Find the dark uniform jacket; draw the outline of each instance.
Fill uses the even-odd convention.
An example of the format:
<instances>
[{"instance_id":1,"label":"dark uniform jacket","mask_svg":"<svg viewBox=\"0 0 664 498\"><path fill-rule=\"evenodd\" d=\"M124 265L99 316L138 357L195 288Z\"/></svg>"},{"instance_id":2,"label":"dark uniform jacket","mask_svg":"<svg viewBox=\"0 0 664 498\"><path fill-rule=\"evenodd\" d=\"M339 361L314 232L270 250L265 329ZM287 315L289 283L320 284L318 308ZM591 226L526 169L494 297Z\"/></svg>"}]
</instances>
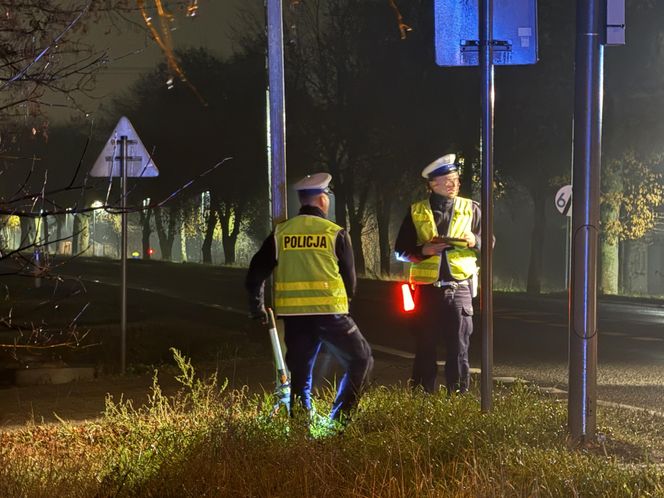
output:
<instances>
[{"instance_id":1,"label":"dark uniform jacket","mask_svg":"<svg viewBox=\"0 0 664 498\"><path fill-rule=\"evenodd\" d=\"M264 309L264 283L277 265L274 231L264 241L260 249L253 257L251 261L245 283L246 288L249 294L249 307L252 314ZM354 296L356 289L356 276L351 241L346 231L342 228L337 235L335 246L335 251L338 261L340 274L343 280L349 301ZM299 215L309 215L325 217L323 211L313 206L301 206Z\"/></svg>"},{"instance_id":2,"label":"dark uniform jacket","mask_svg":"<svg viewBox=\"0 0 664 498\"><path fill-rule=\"evenodd\" d=\"M417 263L429 257L422 254L422 245L417 245L417 234L409 209L401 225L395 244L395 250L397 258L401 261L405 261ZM454 200L434 193L432 193L429 199L437 226L439 235L443 235L447 233L450 221L452 217ZM471 230L476 239L476 244L474 248L481 249L481 214L479 206L476 202L473 202L473 217ZM453 279L445 258L442 258L442 263L440 269L439 280L446 281L452 281Z\"/></svg>"}]
</instances>

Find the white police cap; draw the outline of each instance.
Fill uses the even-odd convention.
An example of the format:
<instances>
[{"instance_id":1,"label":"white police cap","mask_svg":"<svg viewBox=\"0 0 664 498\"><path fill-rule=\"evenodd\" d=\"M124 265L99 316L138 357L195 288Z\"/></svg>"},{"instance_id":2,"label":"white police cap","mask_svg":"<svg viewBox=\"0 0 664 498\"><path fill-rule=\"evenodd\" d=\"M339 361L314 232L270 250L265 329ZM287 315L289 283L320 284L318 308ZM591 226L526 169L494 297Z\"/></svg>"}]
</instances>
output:
<instances>
[{"instance_id":1,"label":"white police cap","mask_svg":"<svg viewBox=\"0 0 664 498\"><path fill-rule=\"evenodd\" d=\"M328 173L320 172L312 174L306 176L294 184L293 186L296 191L304 193L313 194L322 193L326 191L333 177Z\"/></svg>"},{"instance_id":2,"label":"white police cap","mask_svg":"<svg viewBox=\"0 0 664 498\"><path fill-rule=\"evenodd\" d=\"M437 159L428 165L422 170L421 175L424 178L430 179L458 171L458 164L455 162L456 158L456 154L447 154Z\"/></svg>"}]
</instances>

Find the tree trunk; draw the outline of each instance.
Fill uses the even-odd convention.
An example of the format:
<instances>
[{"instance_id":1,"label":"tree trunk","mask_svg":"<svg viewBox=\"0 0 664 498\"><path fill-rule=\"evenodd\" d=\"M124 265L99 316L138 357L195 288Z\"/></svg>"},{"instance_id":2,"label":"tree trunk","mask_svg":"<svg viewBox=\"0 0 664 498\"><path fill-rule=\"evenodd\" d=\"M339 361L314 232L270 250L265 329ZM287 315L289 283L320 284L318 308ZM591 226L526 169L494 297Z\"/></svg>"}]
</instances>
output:
<instances>
[{"instance_id":1,"label":"tree trunk","mask_svg":"<svg viewBox=\"0 0 664 498\"><path fill-rule=\"evenodd\" d=\"M48 216L45 216L41 218L41 222L43 226L42 231L43 229L43 239L42 243L44 244L44 250L46 253L50 253L49 238L49 225Z\"/></svg>"},{"instance_id":2,"label":"tree trunk","mask_svg":"<svg viewBox=\"0 0 664 498\"><path fill-rule=\"evenodd\" d=\"M172 250L175 234L175 228L178 215L178 206L169 206L167 214L168 218L168 225L164 226L162 208L156 209L154 214L156 227L160 245L161 259L166 261L170 261L172 257Z\"/></svg>"},{"instance_id":3,"label":"tree trunk","mask_svg":"<svg viewBox=\"0 0 664 498\"><path fill-rule=\"evenodd\" d=\"M640 240L634 241L626 241L625 246L624 259L621 261L625 268L624 277L623 293L630 295L639 295L646 294L648 289L647 274L647 245Z\"/></svg>"},{"instance_id":4,"label":"tree trunk","mask_svg":"<svg viewBox=\"0 0 664 498\"><path fill-rule=\"evenodd\" d=\"M90 247L89 218L86 214L79 213L74 214L73 225L72 248L72 255L85 254Z\"/></svg>"},{"instance_id":5,"label":"tree trunk","mask_svg":"<svg viewBox=\"0 0 664 498\"><path fill-rule=\"evenodd\" d=\"M184 220L180 226L180 244L181 258L182 262L188 262L187 247L186 241L187 242L185 226Z\"/></svg>"},{"instance_id":6,"label":"tree trunk","mask_svg":"<svg viewBox=\"0 0 664 498\"><path fill-rule=\"evenodd\" d=\"M20 226L21 230L20 243L19 248L26 248L33 245L36 239L35 222L34 218L20 217Z\"/></svg>"},{"instance_id":7,"label":"tree trunk","mask_svg":"<svg viewBox=\"0 0 664 498\"><path fill-rule=\"evenodd\" d=\"M366 264L363 251L362 240L362 235L363 225L358 215L349 216L350 220L350 233L352 241L353 252L354 256L356 273L363 276L366 272Z\"/></svg>"},{"instance_id":8,"label":"tree trunk","mask_svg":"<svg viewBox=\"0 0 664 498\"><path fill-rule=\"evenodd\" d=\"M153 209L152 208L149 208L139 211L140 220L142 231L142 256L144 260L149 260L151 257L149 249L150 249L150 238L152 230L152 227L150 222Z\"/></svg>"},{"instance_id":9,"label":"tree trunk","mask_svg":"<svg viewBox=\"0 0 664 498\"><path fill-rule=\"evenodd\" d=\"M9 225L10 215L0 215L0 255L5 255L10 250L9 238Z\"/></svg>"},{"instance_id":10,"label":"tree trunk","mask_svg":"<svg viewBox=\"0 0 664 498\"><path fill-rule=\"evenodd\" d=\"M391 214L391 204L388 196L378 191L377 198L376 215L377 219L379 248L380 272L384 275L390 274L390 266L392 254L392 250L389 238L389 230Z\"/></svg>"},{"instance_id":11,"label":"tree trunk","mask_svg":"<svg viewBox=\"0 0 664 498\"><path fill-rule=\"evenodd\" d=\"M600 294L613 295L617 295L620 288L620 245L618 241L615 237L611 237L601 236L600 241L599 290ZM601 226L606 227L619 221L620 213L620 205L606 203L602 206L601 217Z\"/></svg>"},{"instance_id":12,"label":"tree trunk","mask_svg":"<svg viewBox=\"0 0 664 498\"><path fill-rule=\"evenodd\" d=\"M56 254L64 254L65 241L63 239L63 226L66 222L66 215L55 215L56 229Z\"/></svg>"},{"instance_id":13,"label":"tree trunk","mask_svg":"<svg viewBox=\"0 0 664 498\"><path fill-rule=\"evenodd\" d=\"M346 193L344 187L339 187L335 192L335 222L344 229L348 229L347 218L347 210Z\"/></svg>"},{"instance_id":14,"label":"tree trunk","mask_svg":"<svg viewBox=\"0 0 664 498\"><path fill-rule=\"evenodd\" d=\"M222 238L222 245L224 252L224 264L234 264L236 261L236 247L237 239L239 235L241 222L243 214L242 206L237 206L227 205L226 212L219 204L215 204L221 226ZM233 227L230 226L232 221Z\"/></svg>"},{"instance_id":15,"label":"tree trunk","mask_svg":"<svg viewBox=\"0 0 664 498\"><path fill-rule=\"evenodd\" d=\"M224 264L228 265L236 263L236 241L237 237L235 236L223 234L222 237L222 245L224 252Z\"/></svg>"},{"instance_id":16,"label":"tree trunk","mask_svg":"<svg viewBox=\"0 0 664 498\"><path fill-rule=\"evenodd\" d=\"M338 163L334 158L332 152L327 153L329 171L332 176L332 183L334 187L335 215L335 222L343 228L347 228L346 205L346 195L347 189L342 177Z\"/></svg>"},{"instance_id":17,"label":"tree trunk","mask_svg":"<svg viewBox=\"0 0 664 498\"><path fill-rule=\"evenodd\" d=\"M80 223L81 229L80 236L80 240L79 244L80 252L88 256L91 254L92 248L90 242L90 216L86 214L82 214L77 217L80 217Z\"/></svg>"},{"instance_id":18,"label":"tree trunk","mask_svg":"<svg viewBox=\"0 0 664 498\"><path fill-rule=\"evenodd\" d=\"M351 170L347 176L346 189L346 204L350 229L350 234L352 241L356 272L361 275L366 274L366 263L364 255L362 239L362 234L364 226L363 220L370 187L366 186L358 192L356 188L355 176Z\"/></svg>"},{"instance_id":19,"label":"tree trunk","mask_svg":"<svg viewBox=\"0 0 664 498\"><path fill-rule=\"evenodd\" d=\"M211 207L210 207L207 218L206 229L204 238L201 249L202 251L203 263L211 264L212 262L211 250L214 233L217 223L217 211Z\"/></svg>"},{"instance_id":20,"label":"tree trunk","mask_svg":"<svg viewBox=\"0 0 664 498\"><path fill-rule=\"evenodd\" d=\"M468 198L472 198L473 182L473 165L477 162L479 158L477 153L476 144L471 145L467 143L467 147L464 151L464 163L461 176L460 190L459 195Z\"/></svg>"},{"instance_id":21,"label":"tree trunk","mask_svg":"<svg viewBox=\"0 0 664 498\"><path fill-rule=\"evenodd\" d=\"M618 174L610 168L602 170L602 185L603 193L608 202L602 202L600 214L602 233L600 244L600 263L599 292L606 295L615 295L619 293L620 285L620 267L621 261L619 248L620 244L616 235L607 236L607 228L620 224L620 203L614 201L620 197L615 194L622 190L622 183Z\"/></svg>"},{"instance_id":22,"label":"tree trunk","mask_svg":"<svg viewBox=\"0 0 664 498\"><path fill-rule=\"evenodd\" d=\"M600 243L600 276L599 289L601 294L608 295L614 295L618 294L619 286L619 245L617 241L613 242L603 237Z\"/></svg>"},{"instance_id":23,"label":"tree trunk","mask_svg":"<svg viewBox=\"0 0 664 498\"><path fill-rule=\"evenodd\" d=\"M169 208L169 218L168 222L167 243L168 248L167 253L162 252L162 259L172 261L172 250L175 239L176 234L179 228L179 224L177 223L181 220L180 211L180 205L171 205Z\"/></svg>"},{"instance_id":24,"label":"tree trunk","mask_svg":"<svg viewBox=\"0 0 664 498\"><path fill-rule=\"evenodd\" d=\"M624 292L626 277L626 266L628 265L622 263L626 260L626 241L620 241L618 244L618 293L622 293Z\"/></svg>"},{"instance_id":25,"label":"tree trunk","mask_svg":"<svg viewBox=\"0 0 664 498\"><path fill-rule=\"evenodd\" d=\"M161 254L164 255L168 244L166 230L164 226L163 219L162 210L165 208L161 207L156 209L154 213L155 221L155 225L159 241Z\"/></svg>"},{"instance_id":26,"label":"tree trunk","mask_svg":"<svg viewBox=\"0 0 664 498\"><path fill-rule=\"evenodd\" d=\"M531 294L540 294L542 287L542 270L545 230L546 229L545 204L546 197L543 191L539 191L531 192L534 210L533 226L531 234L531 246L527 280L527 292Z\"/></svg>"},{"instance_id":27,"label":"tree trunk","mask_svg":"<svg viewBox=\"0 0 664 498\"><path fill-rule=\"evenodd\" d=\"M80 222L80 215L76 214L73 214L72 233L71 241L72 243L72 248L71 255L77 255L79 252L79 244L80 238L79 240Z\"/></svg>"}]
</instances>

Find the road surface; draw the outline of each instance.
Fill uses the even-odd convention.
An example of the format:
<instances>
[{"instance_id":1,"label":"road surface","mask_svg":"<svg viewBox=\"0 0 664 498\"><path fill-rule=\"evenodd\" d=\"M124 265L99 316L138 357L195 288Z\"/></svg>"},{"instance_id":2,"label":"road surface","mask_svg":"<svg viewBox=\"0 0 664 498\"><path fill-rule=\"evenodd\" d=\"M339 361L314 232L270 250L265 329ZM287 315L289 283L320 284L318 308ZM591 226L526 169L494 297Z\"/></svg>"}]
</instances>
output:
<instances>
[{"instance_id":1,"label":"road surface","mask_svg":"<svg viewBox=\"0 0 664 498\"><path fill-rule=\"evenodd\" d=\"M601 300L598 313L598 390L601 399L664 411L664 303L652 301ZM540 384L566 389L568 336L567 319L567 300L563 297L534 297L521 294L499 293L494 297L494 355L496 375L522 377ZM233 322L237 323L238 316L246 314L246 298L243 286L244 269L188 264L173 264L154 261L129 261L128 277L130 288L164 295L219 310L220 317L233 315ZM360 328L379 354L389 354L402 363L413 350L413 342L409 331L413 320L399 309L397 282L360 280L357 295L352 304L352 311ZM120 285L120 267L117 261L79 258L69 261L57 270L61 273L111 285ZM477 322L471 348L472 367L480 367L481 336Z\"/></svg>"}]
</instances>

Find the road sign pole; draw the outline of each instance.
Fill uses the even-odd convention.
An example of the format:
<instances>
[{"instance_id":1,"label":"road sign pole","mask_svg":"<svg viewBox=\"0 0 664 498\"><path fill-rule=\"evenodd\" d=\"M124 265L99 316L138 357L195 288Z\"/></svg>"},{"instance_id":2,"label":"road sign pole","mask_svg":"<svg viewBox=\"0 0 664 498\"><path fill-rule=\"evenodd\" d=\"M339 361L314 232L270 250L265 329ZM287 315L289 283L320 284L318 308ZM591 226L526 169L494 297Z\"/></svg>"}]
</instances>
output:
<instances>
[{"instance_id":1,"label":"road sign pole","mask_svg":"<svg viewBox=\"0 0 664 498\"><path fill-rule=\"evenodd\" d=\"M121 374L125 374L126 370L126 341L127 319L127 247L128 243L127 238L128 234L127 223L127 169L128 147L128 137L123 135L120 139L120 162L122 191L121 206L121 266L122 270L121 287Z\"/></svg>"},{"instance_id":2,"label":"road sign pole","mask_svg":"<svg viewBox=\"0 0 664 498\"><path fill-rule=\"evenodd\" d=\"M269 148L268 159L268 171L270 182L270 196L272 223L273 227L287 218L286 159L286 128L285 105L284 62L283 37L283 19L282 0L267 0L268 68L268 144ZM275 355L281 355L281 350L285 348L283 342L283 328L280 321L278 327L280 333L279 340L279 350L272 348ZM283 384L281 375L277 372L277 386ZM274 297L274 289L272 284L270 296ZM278 362L275 366L279 369Z\"/></svg>"},{"instance_id":3,"label":"road sign pole","mask_svg":"<svg viewBox=\"0 0 664 498\"><path fill-rule=\"evenodd\" d=\"M565 253L564 268L565 273L564 280L564 287L568 293L569 292L570 276L570 263L571 241L571 219L569 216L565 216L565 248L564 255Z\"/></svg>"},{"instance_id":4,"label":"road sign pole","mask_svg":"<svg viewBox=\"0 0 664 498\"><path fill-rule=\"evenodd\" d=\"M574 136L573 190L572 252L570 294L568 427L572 441L578 444L594 440L596 428L596 402L597 330L596 309L597 257L599 226L599 216L603 66L603 47L601 43L602 17L602 0L578 0L577 5L576 28Z\"/></svg>"},{"instance_id":5,"label":"road sign pole","mask_svg":"<svg viewBox=\"0 0 664 498\"><path fill-rule=\"evenodd\" d=\"M571 220L570 222L572 211L572 185L564 185L557 191L554 199L555 207L566 219L565 225L564 254L564 286L569 292L570 265L569 264L570 259L571 235Z\"/></svg>"},{"instance_id":6,"label":"road sign pole","mask_svg":"<svg viewBox=\"0 0 664 498\"><path fill-rule=\"evenodd\" d=\"M272 221L273 225L285 220L287 216L286 177L285 91L284 86L283 20L282 0L267 0L268 45L269 115L268 137L270 150L269 157L270 184Z\"/></svg>"},{"instance_id":7,"label":"road sign pole","mask_svg":"<svg viewBox=\"0 0 664 498\"><path fill-rule=\"evenodd\" d=\"M492 405L493 373L493 186L494 179L493 152L495 83L494 78L494 65L533 64L537 62L537 0L508 0L499 2L498 9L494 9L494 0L481 0L474 2L460 2L456 0L434 0L434 16L436 63L442 66L468 66L479 65L481 76L481 111L482 119L481 142L482 186L481 200L482 216L481 224L482 238L480 272L481 276L480 295L482 345L481 406L483 412L490 412ZM516 38L520 43L512 43Z\"/></svg>"},{"instance_id":8,"label":"road sign pole","mask_svg":"<svg viewBox=\"0 0 664 498\"><path fill-rule=\"evenodd\" d=\"M159 177L159 172L142 142L128 118L121 117L90 171L90 176L109 179L120 177L121 181L121 241L120 254L122 275L121 280L121 323L120 370L123 375L126 370L126 340L127 318L127 249L128 241L127 218L127 185L128 177L143 178ZM129 154L129 144L132 144L132 155ZM97 215L95 210L93 215Z\"/></svg>"},{"instance_id":9,"label":"road sign pole","mask_svg":"<svg viewBox=\"0 0 664 498\"><path fill-rule=\"evenodd\" d=\"M493 0L481 0L479 20L480 40L481 99L482 113L481 152L482 166L481 207L482 211L481 228L483 243L481 249L481 291L480 298L482 338L481 394L481 410L486 413L492 409L493 365L493 306L492 283L493 267L493 144L494 118L494 93L493 36Z\"/></svg>"}]
</instances>

